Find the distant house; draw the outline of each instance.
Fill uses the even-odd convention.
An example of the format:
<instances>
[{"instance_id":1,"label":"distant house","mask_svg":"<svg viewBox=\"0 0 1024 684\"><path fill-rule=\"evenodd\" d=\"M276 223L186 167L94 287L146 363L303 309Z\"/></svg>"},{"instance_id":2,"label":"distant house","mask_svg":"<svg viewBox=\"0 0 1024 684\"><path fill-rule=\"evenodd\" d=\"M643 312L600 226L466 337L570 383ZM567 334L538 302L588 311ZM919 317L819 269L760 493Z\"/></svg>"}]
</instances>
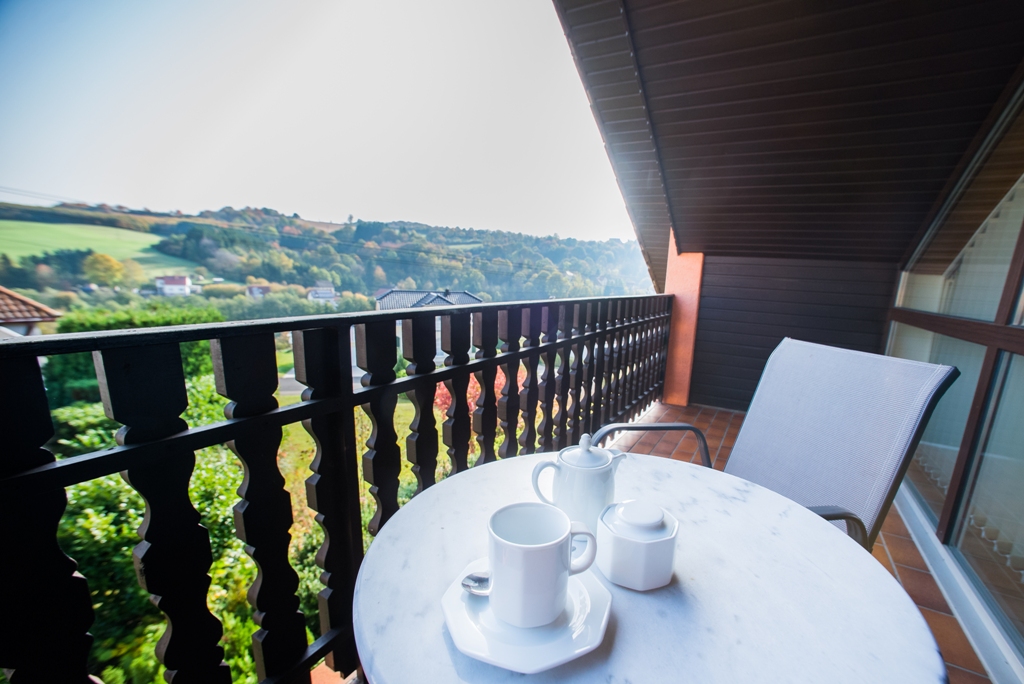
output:
<instances>
[{"instance_id":1,"label":"distant house","mask_svg":"<svg viewBox=\"0 0 1024 684\"><path fill-rule=\"evenodd\" d=\"M442 291L388 289L375 295L377 310L390 310L394 309L445 306L481 303L483 300L475 295L466 291L453 291L446 289Z\"/></svg>"},{"instance_id":2,"label":"distant house","mask_svg":"<svg viewBox=\"0 0 1024 684\"><path fill-rule=\"evenodd\" d=\"M0 325L16 335L29 336L42 334L37 323L53 321L60 317L60 313L38 302L0 286Z\"/></svg>"},{"instance_id":3,"label":"distant house","mask_svg":"<svg viewBox=\"0 0 1024 684\"><path fill-rule=\"evenodd\" d=\"M248 285L246 288L246 296L259 300L271 292L271 289L269 285Z\"/></svg>"},{"instance_id":4,"label":"distant house","mask_svg":"<svg viewBox=\"0 0 1024 684\"><path fill-rule=\"evenodd\" d=\"M307 298L310 301L333 303L338 299L333 284L328 281L317 281L315 287L308 289Z\"/></svg>"},{"instance_id":5,"label":"distant house","mask_svg":"<svg viewBox=\"0 0 1024 684\"><path fill-rule=\"evenodd\" d=\"M155 279L157 295L162 296L188 296L194 291L198 291L198 288L193 288L191 279L187 276L162 276Z\"/></svg>"}]
</instances>

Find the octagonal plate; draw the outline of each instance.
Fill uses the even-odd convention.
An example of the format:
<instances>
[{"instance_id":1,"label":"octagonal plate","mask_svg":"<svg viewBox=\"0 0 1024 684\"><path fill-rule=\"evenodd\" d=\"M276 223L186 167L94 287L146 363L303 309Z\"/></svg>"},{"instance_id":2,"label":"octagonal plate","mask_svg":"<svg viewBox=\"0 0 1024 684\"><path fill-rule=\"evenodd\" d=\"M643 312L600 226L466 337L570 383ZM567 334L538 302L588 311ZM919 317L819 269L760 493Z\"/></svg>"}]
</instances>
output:
<instances>
[{"instance_id":1,"label":"octagonal plate","mask_svg":"<svg viewBox=\"0 0 1024 684\"><path fill-rule=\"evenodd\" d=\"M533 628L514 627L497 619L490 609L488 598L468 594L461 586L462 579L468 574L488 570L488 560L484 557L468 565L456 578L442 597L442 607L447 627L455 645L462 654L518 673L531 674L547 670L575 659L597 648L604 638L611 607L611 594L589 570L569 578L567 607L552 624Z\"/></svg>"}]
</instances>

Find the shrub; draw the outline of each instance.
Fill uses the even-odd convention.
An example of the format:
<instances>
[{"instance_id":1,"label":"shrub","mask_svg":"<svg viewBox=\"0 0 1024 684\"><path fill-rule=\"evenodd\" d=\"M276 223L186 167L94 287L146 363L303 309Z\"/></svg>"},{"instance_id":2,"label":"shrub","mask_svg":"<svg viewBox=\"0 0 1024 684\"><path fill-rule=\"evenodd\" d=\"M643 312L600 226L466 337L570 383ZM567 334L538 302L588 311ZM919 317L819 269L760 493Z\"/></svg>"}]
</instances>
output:
<instances>
[{"instance_id":1,"label":"shrub","mask_svg":"<svg viewBox=\"0 0 1024 684\"><path fill-rule=\"evenodd\" d=\"M176 307L160 304L152 304L145 308L132 308L113 311L102 309L74 311L61 318L58 327L58 332L63 333L192 324L223 321L224 317L214 307ZM50 357L43 370L51 406L58 407L77 401L98 401L99 394L92 357L87 352ZM192 377L212 373L208 341L181 343L182 364L186 377Z\"/></svg>"},{"instance_id":2,"label":"shrub","mask_svg":"<svg viewBox=\"0 0 1024 684\"><path fill-rule=\"evenodd\" d=\"M208 299L227 298L231 298L240 295L244 295L246 290L245 286L230 284L222 283L224 284L218 284L204 285L201 294Z\"/></svg>"},{"instance_id":3,"label":"shrub","mask_svg":"<svg viewBox=\"0 0 1024 684\"><path fill-rule=\"evenodd\" d=\"M164 672L153 652L163 630L163 617L136 582L131 549L140 541L136 532L145 512L145 501L119 476L113 475L68 487L68 508L61 522L58 537L62 549L78 562L79 570L88 580L96 617L91 633L97 638L91 653L90 670L130 684L158 684ZM235 682L256 684L255 670L251 652L251 637L257 629L246 594L256 577L256 567L234 532L233 509L243 477L242 465L226 447L218 446L197 452L195 468L189 486L189 496L209 532L213 559L209 597L210 609L223 623L222 645ZM53 449L61 458L113 446L117 423L105 417L101 404L70 405L53 411L56 433ZM317 594L323 587L314 558L324 539L320 527L315 525L299 533L292 546L292 563L300 577L299 599L312 633L318 635ZM226 400L218 395L211 375L186 380L189 405L183 417L192 427L222 420Z\"/></svg>"}]
</instances>

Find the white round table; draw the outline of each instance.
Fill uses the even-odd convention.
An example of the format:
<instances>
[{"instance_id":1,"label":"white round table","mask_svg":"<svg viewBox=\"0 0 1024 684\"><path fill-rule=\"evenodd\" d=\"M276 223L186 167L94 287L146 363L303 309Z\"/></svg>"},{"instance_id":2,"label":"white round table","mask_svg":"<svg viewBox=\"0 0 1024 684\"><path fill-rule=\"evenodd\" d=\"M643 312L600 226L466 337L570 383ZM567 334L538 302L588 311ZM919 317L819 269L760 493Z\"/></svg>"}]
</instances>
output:
<instances>
[{"instance_id":1,"label":"white round table","mask_svg":"<svg viewBox=\"0 0 1024 684\"><path fill-rule=\"evenodd\" d=\"M354 614L355 639L364 671L370 684L407 684L419 682L722 682L893 683L946 682L946 671L934 639L921 614L896 580L870 555L838 529L797 504L769 490L715 470L658 457L629 454L617 470L616 499L644 498L665 508L679 520L673 581L666 588L640 593L607 583L595 565L592 570L612 594L611 616L603 642L595 651L546 672L525 676L474 660L456 650L444 622L440 598L462 569L487 553L486 523L492 511L512 502L537 500L530 483L531 470L546 454L518 457L478 467L445 480L414 498L382 528L364 559L355 587Z\"/></svg>"}]
</instances>

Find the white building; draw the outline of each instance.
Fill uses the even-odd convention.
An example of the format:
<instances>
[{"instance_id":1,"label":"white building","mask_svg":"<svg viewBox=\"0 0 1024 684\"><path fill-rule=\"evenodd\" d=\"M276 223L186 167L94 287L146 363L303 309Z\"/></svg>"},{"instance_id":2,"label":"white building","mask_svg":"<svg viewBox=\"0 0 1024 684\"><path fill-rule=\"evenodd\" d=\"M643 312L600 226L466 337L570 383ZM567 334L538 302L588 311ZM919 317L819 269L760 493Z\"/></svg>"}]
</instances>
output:
<instances>
[{"instance_id":1,"label":"white building","mask_svg":"<svg viewBox=\"0 0 1024 684\"><path fill-rule=\"evenodd\" d=\"M332 283L328 281L317 281L315 287L309 289L307 296L308 301L322 302L334 304L337 299L337 295Z\"/></svg>"},{"instance_id":2,"label":"white building","mask_svg":"<svg viewBox=\"0 0 1024 684\"><path fill-rule=\"evenodd\" d=\"M160 296L188 296L194 291L191 279L187 276L162 276L155 279L157 294Z\"/></svg>"}]
</instances>

